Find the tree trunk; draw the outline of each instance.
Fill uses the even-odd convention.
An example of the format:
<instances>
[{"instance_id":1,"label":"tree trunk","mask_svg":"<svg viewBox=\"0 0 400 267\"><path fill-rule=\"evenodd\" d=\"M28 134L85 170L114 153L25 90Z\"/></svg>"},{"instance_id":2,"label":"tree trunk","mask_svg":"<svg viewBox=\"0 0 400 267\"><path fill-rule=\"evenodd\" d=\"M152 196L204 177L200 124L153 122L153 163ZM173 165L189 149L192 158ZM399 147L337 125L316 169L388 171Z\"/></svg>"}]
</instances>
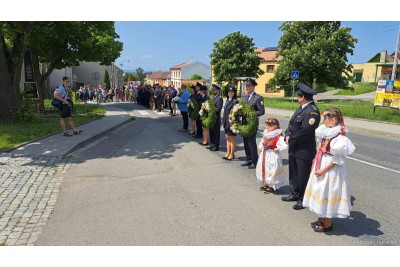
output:
<instances>
[{"instance_id":1,"label":"tree trunk","mask_svg":"<svg viewBox=\"0 0 400 267\"><path fill-rule=\"evenodd\" d=\"M2 99L0 102L0 119L7 121L11 121L11 111L19 107L20 101L20 88L21 72L24 54L25 53L32 29L33 22L21 22L22 31L18 31L16 30L13 42L12 50L9 51L6 45L5 37L0 31L0 95Z\"/></svg>"}]
</instances>

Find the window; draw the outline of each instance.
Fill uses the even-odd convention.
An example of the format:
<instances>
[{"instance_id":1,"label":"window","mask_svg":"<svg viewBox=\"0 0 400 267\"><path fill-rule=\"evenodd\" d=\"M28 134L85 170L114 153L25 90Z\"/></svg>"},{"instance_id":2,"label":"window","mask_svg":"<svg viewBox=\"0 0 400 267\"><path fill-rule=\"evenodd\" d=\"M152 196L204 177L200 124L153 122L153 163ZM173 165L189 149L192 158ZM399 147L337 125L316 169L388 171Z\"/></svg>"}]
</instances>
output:
<instances>
[{"instance_id":1,"label":"window","mask_svg":"<svg viewBox=\"0 0 400 267\"><path fill-rule=\"evenodd\" d=\"M267 70L266 71L267 73L271 73L274 72L274 67L276 66L272 65L267 65Z\"/></svg>"},{"instance_id":2,"label":"window","mask_svg":"<svg viewBox=\"0 0 400 267\"><path fill-rule=\"evenodd\" d=\"M270 87L268 83L266 83L265 86L265 93L272 93L273 92L271 87Z\"/></svg>"}]
</instances>

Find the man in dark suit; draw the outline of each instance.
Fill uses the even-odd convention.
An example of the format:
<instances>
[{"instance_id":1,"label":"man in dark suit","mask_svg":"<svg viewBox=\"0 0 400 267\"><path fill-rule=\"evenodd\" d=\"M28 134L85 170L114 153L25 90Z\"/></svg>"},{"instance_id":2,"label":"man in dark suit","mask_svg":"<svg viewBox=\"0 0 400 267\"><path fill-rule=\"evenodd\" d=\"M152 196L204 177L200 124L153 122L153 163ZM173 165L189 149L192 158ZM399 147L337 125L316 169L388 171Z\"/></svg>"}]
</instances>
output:
<instances>
[{"instance_id":1,"label":"man in dark suit","mask_svg":"<svg viewBox=\"0 0 400 267\"><path fill-rule=\"evenodd\" d=\"M285 133L285 140L289 147L289 182L291 190L291 194L282 198L283 201L298 201L293 207L296 210L303 209L302 202L311 170L313 158L315 157L316 152L315 129L319 126L320 120L320 113L313 100L313 95L315 95L316 91L304 84L300 83L297 100L301 106L297 109L289 121L289 125Z\"/></svg>"},{"instance_id":2,"label":"man in dark suit","mask_svg":"<svg viewBox=\"0 0 400 267\"><path fill-rule=\"evenodd\" d=\"M202 85L198 82L197 81L195 89L195 93L194 98L199 104L201 108L202 101L202 97L200 94L200 89L201 89L203 85ZM198 138L198 139L203 137L202 123L200 118L196 120L196 127L197 131L195 135L193 135L194 138Z\"/></svg>"},{"instance_id":3,"label":"man in dark suit","mask_svg":"<svg viewBox=\"0 0 400 267\"><path fill-rule=\"evenodd\" d=\"M247 95L242 98L243 103L246 103L253 107L258 117L265 114L265 110L263 100L263 98L254 91L257 84L254 80L250 78L246 80L246 87ZM244 149L245 147L246 161L240 166L248 166L249 169L255 169L257 164L258 158L257 145L256 140L257 130L252 136L248 137L243 137ZM258 119L257 124L258 126Z\"/></svg>"},{"instance_id":4,"label":"man in dark suit","mask_svg":"<svg viewBox=\"0 0 400 267\"><path fill-rule=\"evenodd\" d=\"M223 105L223 100L220 94L221 89L218 85L214 84L212 86L212 92L213 96L212 100L216 107L216 122L213 127L213 128L210 129L210 143L211 143L209 147L210 151L219 151L220 132L221 122L221 112Z\"/></svg>"},{"instance_id":5,"label":"man in dark suit","mask_svg":"<svg viewBox=\"0 0 400 267\"><path fill-rule=\"evenodd\" d=\"M161 112L161 107L163 99L162 90L162 89L159 84L156 84L155 87L154 94L154 98L158 113L159 112Z\"/></svg>"}]
</instances>

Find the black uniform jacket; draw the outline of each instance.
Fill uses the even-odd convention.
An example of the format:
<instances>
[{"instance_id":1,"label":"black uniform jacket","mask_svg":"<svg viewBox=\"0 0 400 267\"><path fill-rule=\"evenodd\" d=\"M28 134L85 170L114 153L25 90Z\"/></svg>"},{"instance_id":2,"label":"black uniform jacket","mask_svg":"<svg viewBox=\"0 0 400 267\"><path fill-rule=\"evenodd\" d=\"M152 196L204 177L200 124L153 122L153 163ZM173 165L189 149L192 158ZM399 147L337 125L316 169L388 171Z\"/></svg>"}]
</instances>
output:
<instances>
[{"instance_id":1,"label":"black uniform jacket","mask_svg":"<svg viewBox=\"0 0 400 267\"><path fill-rule=\"evenodd\" d=\"M304 160L311 160L315 157L316 151L315 129L319 126L320 120L320 113L313 100L308 105L304 107L304 109L300 106L295 112L291 118L288 127L285 132L285 141L287 136L289 136L289 155L293 156L296 158Z\"/></svg>"},{"instance_id":2,"label":"black uniform jacket","mask_svg":"<svg viewBox=\"0 0 400 267\"><path fill-rule=\"evenodd\" d=\"M261 96L254 92L253 95L249 101L249 95L244 96L242 99L243 103L246 103L252 106L256 112L257 116L261 116L265 114L265 110L264 106L263 99ZM257 124L258 126L258 122L257 120Z\"/></svg>"},{"instance_id":3,"label":"black uniform jacket","mask_svg":"<svg viewBox=\"0 0 400 267\"><path fill-rule=\"evenodd\" d=\"M227 99L225 103L224 110L224 112L222 120L222 124L224 129L230 129L229 115L231 110L235 105L239 103L237 99L233 99L230 101Z\"/></svg>"},{"instance_id":4,"label":"black uniform jacket","mask_svg":"<svg viewBox=\"0 0 400 267\"><path fill-rule=\"evenodd\" d=\"M213 96L212 100L216 107L217 123L218 127L220 127L221 123L221 112L223 104L223 100L220 94Z\"/></svg>"}]
</instances>

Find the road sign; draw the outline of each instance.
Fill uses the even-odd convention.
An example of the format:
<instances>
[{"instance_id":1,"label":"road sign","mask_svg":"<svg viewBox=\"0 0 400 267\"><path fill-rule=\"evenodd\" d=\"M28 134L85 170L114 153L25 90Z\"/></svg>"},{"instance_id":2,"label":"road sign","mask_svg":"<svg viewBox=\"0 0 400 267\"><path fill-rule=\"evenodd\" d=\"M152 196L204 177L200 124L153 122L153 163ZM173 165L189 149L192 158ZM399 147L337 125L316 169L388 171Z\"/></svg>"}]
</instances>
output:
<instances>
[{"instance_id":1,"label":"road sign","mask_svg":"<svg viewBox=\"0 0 400 267\"><path fill-rule=\"evenodd\" d=\"M299 71L292 71L291 74L291 79L294 80L298 80L299 78Z\"/></svg>"}]
</instances>

